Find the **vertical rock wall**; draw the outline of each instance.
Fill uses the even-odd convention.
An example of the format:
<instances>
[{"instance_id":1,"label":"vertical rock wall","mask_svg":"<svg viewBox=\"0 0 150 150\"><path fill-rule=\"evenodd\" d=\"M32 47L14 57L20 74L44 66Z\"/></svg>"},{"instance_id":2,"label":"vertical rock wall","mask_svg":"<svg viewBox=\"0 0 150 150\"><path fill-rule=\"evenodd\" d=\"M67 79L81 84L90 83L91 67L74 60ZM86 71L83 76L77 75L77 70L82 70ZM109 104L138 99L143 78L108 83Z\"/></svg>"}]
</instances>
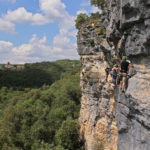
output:
<instances>
[{"instance_id":1,"label":"vertical rock wall","mask_svg":"<svg viewBox=\"0 0 150 150\"><path fill-rule=\"evenodd\" d=\"M81 57L82 65L81 79L82 99L79 122L81 126L80 131L81 137L85 139L86 150L97 150L101 149L110 150L149 150L150 140L150 0L107 0L101 19L101 22L99 21L87 24L81 27L77 36L78 48L78 52ZM118 87L113 87L112 85L105 81L105 66L112 66L116 63L120 63L121 58L123 55L127 55L134 65L138 73L128 81L128 87L126 93L122 93ZM106 30L106 34L102 35L101 30L102 26L104 26Z\"/></svg>"},{"instance_id":2,"label":"vertical rock wall","mask_svg":"<svg viewBox=\"0 0 150 150\"><path fill-rule=\"evenodd\" d=\"M110 86L105 83L105 67L112 64L111 59L111 54L109 48L110 48L106 41L107 40L102 41L103 38L105 38L105 35L101 35L99 34L102 27L101 22L95 22L97 23L92 23L82 27L78 33L78 51L81 57L83 68L82 67L81 77L82 99L82 104L80 114L80 122L81 126L80 133L86 141L85 145L87 150L98 150L105 147L106 150L117 150L118 130L116 126L116 121L113 114L114 112L114 104L115 100L113 91ZM102 42L107 49L102 46Z\"/></svg>"}]
</instances>

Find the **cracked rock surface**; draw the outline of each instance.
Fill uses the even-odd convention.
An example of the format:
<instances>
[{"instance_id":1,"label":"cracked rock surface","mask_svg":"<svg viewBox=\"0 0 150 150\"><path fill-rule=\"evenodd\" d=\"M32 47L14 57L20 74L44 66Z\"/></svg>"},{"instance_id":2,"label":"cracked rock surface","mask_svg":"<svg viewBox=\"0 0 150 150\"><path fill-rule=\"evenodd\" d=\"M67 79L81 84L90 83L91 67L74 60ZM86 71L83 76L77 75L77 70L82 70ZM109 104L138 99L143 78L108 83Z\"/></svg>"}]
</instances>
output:
<instances>
[{"instance_id":1,"label":"cracked rock surface","mask_svg":"<svg viewBox=\"0 0 150 150\"><path fill-rule=\"evenodd\" d=\"M101 19L95 23L86 25L80 28L77 36L78 52L81 58L82 64L81 78L82 98L79 122L81 126L80 131L81 137L84 137L86 150L96 150L102 148L106 150L149 150L150 140L150 0L107 0ZM105 67L108 66L112 67L115 63L119 64L123 55L126 55L133 63L137 72L133 77L128 80L128 84L127 91L123 94L118 87L114 87L109 83L105 81ZM103 26L106 30L106 35L99 35L99 29ZM90 44L91 39L94 44Z\"/></svg>"}]
</instances>

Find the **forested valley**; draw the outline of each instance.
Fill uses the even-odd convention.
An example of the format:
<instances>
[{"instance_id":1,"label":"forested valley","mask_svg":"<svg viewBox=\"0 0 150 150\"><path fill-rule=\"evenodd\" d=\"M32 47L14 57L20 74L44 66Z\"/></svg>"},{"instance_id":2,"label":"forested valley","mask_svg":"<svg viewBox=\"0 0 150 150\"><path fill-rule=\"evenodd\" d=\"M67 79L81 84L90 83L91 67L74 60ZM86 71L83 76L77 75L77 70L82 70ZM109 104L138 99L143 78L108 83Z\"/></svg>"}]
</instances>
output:
<instances>
[{"instance_id":1,"label":"forested valley","mask_svg":"<svg viewBox=\"0 0 150 150\"><path fill-rule=\"evenodd\" d=\"M0 150L83 150L83 142L79 140L79 133L78 119L80 107L80 103L81 93L80 88L79 77L81 66L80 61L74 60L60 60L53 62L45 62L29 64L24 64L24 69L18 70L1 69L0 72L0 139Z\"/></svg>"}]
</instances>

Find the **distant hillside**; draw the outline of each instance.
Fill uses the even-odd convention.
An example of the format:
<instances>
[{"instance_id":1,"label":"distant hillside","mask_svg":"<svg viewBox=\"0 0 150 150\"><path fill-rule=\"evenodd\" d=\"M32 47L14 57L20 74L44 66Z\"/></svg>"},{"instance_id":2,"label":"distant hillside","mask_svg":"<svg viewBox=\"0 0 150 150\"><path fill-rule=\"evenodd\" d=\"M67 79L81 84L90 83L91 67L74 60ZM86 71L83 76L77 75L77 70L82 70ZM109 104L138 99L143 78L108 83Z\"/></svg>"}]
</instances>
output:
<instances>
[{"instance_id":1,"label":"distant hillside","mask_svg":"<svg viewBox=\"0 0 150 150\"><path fill-rule=\"evenodd\" d=\"M80 61L76 60L57 60L59 61L51 62L32 63L28 63L24 65L24 68L20 69L8 69L0 70L0 87L4 86L9 87L25 88L26 87L33 88L40 87L44 84L47 85L51 85L54 81L58 80L64 76L65 76L72 73L79 72L80 70L81 65ZM2 68L2 65L0 65L0 68ZM19 66L21 65L16 65Z\"/></svg>"},{"instance_id":2,"label":"distant hillside","mask_svg":"<svg viewBox=\"0 0 150 150\"><path fill-rule=\"evenodd\" d=\"M0 65L0 69L2 69L3 65L1 63Z\"/></svg>"},{"instance_id":3,"label":"distant hillside","mask_svg":"<svg viewBox=\"0 0 150 150\"><path fill-rule=\"evenodd\" d=\"M79 134L78 130L79 128L78 123L78 119L80 107L80 100L81 96L80 85L80 73L70 72L72 71L71 66L73 62L77 62L75 66L80 62L74 61L59 61L54 63L56 66L49 62L45 63L29 64L27 66L35 69L39 68L43 66L43 70L52 71L59 68L69 73L65 76L59 80L55 81L52 85L44 85L39 88L25 88L21 90L15 90L11 88L4 87L0 88L0 150L84 150L83 143L82 141L79 141ZM34 79L27 81L32 83ZM39 76L37 71L36 73L35 76ZM67 66L63 67L63 62ZM61 63L61 65L57 65L57 63ZM41 74L42 67L40 71ZM61 72L59 71L59 72L61 76Z\"/></svg>"}]
</instances>

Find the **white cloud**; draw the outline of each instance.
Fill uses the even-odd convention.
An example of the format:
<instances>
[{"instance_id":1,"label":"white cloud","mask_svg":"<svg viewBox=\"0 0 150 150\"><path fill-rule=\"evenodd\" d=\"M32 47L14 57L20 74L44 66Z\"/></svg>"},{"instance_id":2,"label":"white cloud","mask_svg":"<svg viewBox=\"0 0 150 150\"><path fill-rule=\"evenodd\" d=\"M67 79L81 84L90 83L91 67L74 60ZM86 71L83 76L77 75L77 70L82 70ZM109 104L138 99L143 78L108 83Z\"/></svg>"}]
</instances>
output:
<instances>
[{"instance_id":1,"label":"white cloud","mask_svg":"<svg viewBox=\"0 0 150 150\"><path fill-rule=\"evenodd\" d=\"M42 25L48 23L53 22L53 21L46 17L41 15L42 14L34 14L36 15L32 15L34 16L32 17L30 22L32 23L30 24L37 25Z\"/></svg>"},{"instance_id":2,"label":"white cloud","mask_svg":"<svg viewBox=\"0 0 150 150\"><path fill-rule=\"evenodd\" d=\"M77 15L81 13L89 14L88 13L85 9L84 9L80 9L82 10L77 11Z\"/></svg>"},{"instance_id":3,"label":"white cloud","mask_svg":"<svg viewBox=\"0 0 150 150\"><path fill-rule=\"evenodd\" d=\"M16 0L0 0L0 2L5 2L16 3Z\"/></svg>"},{"instance_id":4,"label":"white cloud","mask_svg":"<svg viewBox=\"0 0 150 150\"><path fill-rule=\"evenodd\" d=\"M90 12L93 13L99 12L99 13L103 12L97 7L95 7L93 6Z\"/></svg>"},{"instance_id":5,"label":"white cloud","mask_svg":"<svg viewBox=\"0 0 150 150\"><path fill-rule=\"evenodd\" d=\"M12 47L13 49L13 44L11 42L1 41L0 42L0 52L4 53L8 52Z\"/></svg>"},{"instance_id":6,"label":"white cloud","mask_svg":"<svg viewBox=\"0 0 150 150\"><path fill-rule=\"evenodd\" d=\"M62 0L39 0L40 6L40 8L46 15L47 16L51 19L54 18L52 19L60 18L64 17L66 12L65 13L65 8L66 8L65 4L60 1Z\"/></svg>"},{"instance_id":7,"label":"white cloud","mask_svg":"<svg viewBox=\"0 0 150 150\"><path fill-rule=\"evenodd\" d=\"M84 1L80 4L82 7L90 6L90 0L86 1L88 0Z\"/></svg>"},{"instance_id":8,"label":"white cloud","mask_svg":"<svg viewBox=\"0 0 150 150\"><path fill-rule=\"evenodd\" d=\"M9 10L6 15L3 15L3 19L8 21L15 22L19 23L28 22L32 24L40 25L43 24L50 22L51 20L44 16L43 16L40 14L39 13L33 14L31 12L27 12L25 8L23 7L21 7L13 11L11 11Z\"/></svg>"},{"instance_id":9,"label":"white cloud","mask_svg":"<svg viewBox=\"0 0 150 150\"><path fill-rule=\"evenodd\" d=\"M76 51L76 44L71 41L67 36L63 35L56 35L53 41L53 45L48 45L46 36L42 37L43 38L38 38L37 35L33 35L29 41L29 43L20 45L21 46L15 47L11 42L1 41L0 42L0 50L1 56L0 63L7 63L8 61L15 64L18 63L34 62L45 61L50 61L60 59L66 59L64 58L73 59L78 59L78 55Z\"/></svg>"},{"instance_id":10,"label":"white cloud","mask_svg":"<svg viewBox=\"0 0 150 150\"><path fill-rule=\"evenodd\" d=\"M61 19L59 24L60 34L63 34L70 35L68 34L72 35L70 33L74 31L75 23L75 17L71 16L68 14L67 13L66 18L65 16L62 20Z\"/></svg>"},{"instance_id":11,"label":"white cloud","mask_svg":"<svg viewBox=\"0 0 150 150\"><path fill-rule=\"evenodd\" d=\"M8 2L15 3L16 3L16 0L8 0Z\"/></svg>"},{"instance_id":12,"label":"white cloud","mask_svg":"<svg viewBox=\"0 0 150 150\"><path fill-rule=\"evenodd\" d=\"M24 7L16 8L18 9L11 11L13 10L9 10L8 9L7 14L4 15L3 13L2 18L3 22L9 22L11 25L11 30L14 30L15 25L12 23L22 23L27 22L32 24L33 25L42 25L48 23L50 23L56 20L57 20L62 23L60 23L60 32L62 32L66 33L68 29L72 28L74 27L74 23L75 17L69 15L67 11L64 9L66 8L65 4L60 1L62 0L54 0L56 1L48 0L39 0L39 2L40 8L43 14L37 13L33 14L32 12L28 12ZM7 31L6 30L8 29L1 28L1 30ZM10 28L8 31L10 32Z\"/></svg>"},{"instance_id":13,"label":"white cloud","mask_svg":"<svg viewBox=\"0 0 150 150\"><path fill-rule=\"evenodd\" d=\"M88 15L91 13L96 13L97 12L101 13L101 11L98 7L92 6L90 10L91 11L87 11L85 8L81 8L83 9L77 11L77 15L81 13L84 13Z\"/></svg>"},{"instance_id":14,"label":"white cloud","mask_svg":"<svg viewBox=\"0 0 150 150\"><path fill-rule=\"evenodd\" d=\"M14 47L12 50L13 53L19 56L30 57L28 58L33 57L39 58L40 61L40 58L45 57L43 56L48 57L46 56L51 54L50 53L51 46L50 46L46 44L47 40L45 36L44 37L40 39L35 35L33 35L31 39L30 39L28 44L23 44L18 47Z\"/></svg>"},{"instance_id":15,"label":"white cloud","mask_svg":"<svg viewBox=\"0 0 150 150\"><path fill-rule=\"evenodd\" d=\"M65 4L60 1L62 0L54 0L56 1L48 0L39 0L39 2L40 8L43 14L39 13L37 13L33 14L32 12L28 12L24 7L16 8L18 9L11 11L13 10L9 10L8 9L7 14L3 14L1 20L3 20L3 22L7 22L11 23L11 26L16 27L12 24L15 23L22 23L27 22L32 24L33 25L42 25L48 23L50 23L54 21L59 19L59 21L63 21L65 25L64 27L66 28L66 29L61 29L63 30L59 32L67 32L65 31L67 28L69 26L73 27L74 25L74 20L75 18L69 15L67 11L64 9L66 8ZM7 27L5 30L2 28L0 29L5 31L7 30ZM10 28L8 31L10 32ZM14 28L11 29L14 30Z\"/></svg>"},{"instance_id":16,"label":"white cloud","mask_svg":"<svg viewBox=\"0 0 150 150\"><path fill-rule=\"evenodd\" d=\"M15 22L19 23L28 22L35 25L39 25L49 23L57 19L63 19L68 17L69 16L66 10L64 9L66 8L65 4L60 1L62 0L54 0L56 1L48 0L39 0L39 2L40 8L43 14L38 13L34 14L32 12L28 12L24 7L17 8L17 9L13 11L11 10L8 11L6 15L3 15L3 19L8 21Z\"/></svg>"},{"instance_id":17,"label":"white cloud","mask_svg":"<svg viewBox=\"0 0 150 150\"><path fill-rule=\"evenodd\" d=\"M12 54L11 55L11 51L13 48L13 43L5 41L0 41L0 55L1 55L0 59L0 63L7 63L8 62L10 57Z\"/></svg>"},{"instance_id":18,"label":"white cloud","mask_svg":"<svg viewBox=\"0 0 150 150\"><path fill-rule=\"evenodd\" d=\"M76 47L75 46L67 36L62 35L59 35L55 36L53 43L54 45L54 47L61 48L62 48L62 52L64 50L68 51L66 50L70 49L75 49Z\"/></svg>"},{"instance_id":19,"label":"white cloud","mask_svg":"<svg viewBox=\"0 0 150 150\"><path fill-rule=\"evenodd\" d=\"M0 19L0 31L10 32L11 33L15 33L15 25L9 21L2 19Z\"/></svg>"},{"instance_id":20,"label":"white cloud","mask_svg":"<svg viewBox=\"0 0 150 150\"><path fill-rule=\"evenodd\" d=\"M28 22L34 25L39 25L51 22L57 20L59 29L59 34L54 37L52 46L47 44L47 39L45 36L42 38L38 38L37 35L33 35L29 42L29 43L24 44L19 45L21 46L15 47L11 42L12 46L8 48L9 52L1 58L1 62L0 63L5 63L9 61L12 63L23 63L27 62L44 61L50 61L54 60L67 58L70 59L78 59L79 57L76 48L77 48L76 43L71 41L70 37L75 38L77 32L74 26L75 26L75 17L70 15L65 9L66 8L65 4L60 1L62 0L54 0L56 1L48 0L39 0L42 13L37 13L33 14L32 12L28 12L24 7L21 7L13 11L9 10L6 15L3 15L1 20L7 22L12 22L11 25L13 28L12 27L12 31L14 31L14 24L15 22L20 23Z\"/></svg>"}]
</instances>

